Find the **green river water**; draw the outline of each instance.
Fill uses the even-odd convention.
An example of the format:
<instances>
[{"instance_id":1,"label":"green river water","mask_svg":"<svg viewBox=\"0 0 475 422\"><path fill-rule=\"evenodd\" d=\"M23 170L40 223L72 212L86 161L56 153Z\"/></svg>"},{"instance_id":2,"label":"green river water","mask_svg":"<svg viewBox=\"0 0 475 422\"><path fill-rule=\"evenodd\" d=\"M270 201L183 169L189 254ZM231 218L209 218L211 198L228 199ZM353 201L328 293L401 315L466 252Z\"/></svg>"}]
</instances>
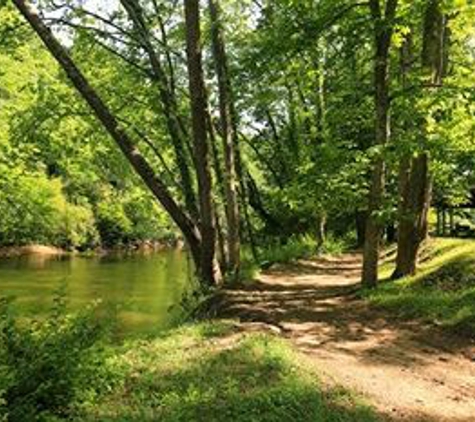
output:
<instances>
[{"instance_id":1,"label":"green river water","mask_svg":"<svg viewBox=\"0 0 475 422\"><path fill-rule=\"evenodd\" d=\"M61 257L43 256L32 256L0 260L0 296L14 296L16 310L26 317L40 317L50 310L56 293L60 287L65 285L69 309L75 310L97 300L119 306L119 328L122 333L129 334L151 332L168 327L176 318L177 306L190 279L190 267L186 254L178 250L170 250L149 254L110 255L99 257L65 256Z\"/></svg>"}]
</instances>

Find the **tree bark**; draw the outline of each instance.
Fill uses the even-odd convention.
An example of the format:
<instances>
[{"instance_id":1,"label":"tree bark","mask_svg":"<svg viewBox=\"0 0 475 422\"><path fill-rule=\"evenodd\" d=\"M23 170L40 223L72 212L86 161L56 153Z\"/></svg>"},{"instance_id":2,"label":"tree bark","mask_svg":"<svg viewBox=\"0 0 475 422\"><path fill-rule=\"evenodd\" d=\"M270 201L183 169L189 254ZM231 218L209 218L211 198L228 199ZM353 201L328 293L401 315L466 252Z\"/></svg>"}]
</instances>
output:
<instances>
[{"instance_id":1,"label":"tree bark","mask_svg":"<svg viewBox=\"0 0 475 422\"><path fill-rule=\"evenodd\" d=\"M387 144L390 138L390 110L389 87L389 56L394 22L398 0L387 0L384 15L381 9L380 0L370 0L369 4L372 17L374 21L374 33L375 55L374 63L375 111L375 145L382 148ZM378 280L378 272L379 254L382 231L382 226L378 218L378 214L382 206L385 187L385 174L386 166L380 150L374 160L369 194L368 215L366 226L362 278L362 283L367 287L374 287Z\"/></svg>"},{"instance_id":2,"label":"tree bark","mask_svg":"<svg viewBox=\"0 0 475 422\"><path fill-rule=\"evenodd\" d=\"M441 212L440 208L437 208L436 215L436 233L439 238L442 234L442 230L441 223L442 222L441 217Z\"/></svg>"},{"instance_id":3,"label":"tree bark","mask_svg":"<svg viewBox=\"0 0 475 422\"><path fill-rule=\"evenodd\" d=\"M445 208L443 208L442 213L442 235L445 237L447 234L447 212Z\"/></svg>"},{"instance_id":4,"label":"tree bark","mask_svg":"<svg viewBox=\"0 0 475 422\"><path fill-rule=\"evenodd\" d=\"M187 63L192 116L194 159L198 183L200 220L199 222L202 241L201 248L201 259L200 268L202 280L212 285L220 281L220 274L215 255L216 241L216 234L214 216L214 206L212 198L212 180L210 168L207 129L207 103L202 61L200 15L199 0L185 0L184 4L186 28L187 54Z\"/></svg>"},{"instance_id":5,"label":"tree bark","mask_svg":"<svg viewBox=\"0 0 475 422\"><path fill-rule=\"evenodd\" d=\"M207 116L207 128L209 136L212 161L212 166L215 178L215 184L219 193L220 198L225 204L226 197L223 172L221 167L220 156L217 146L215 131L210 112L208 109ZM222 273L227 271L229 259L228 256L228 249L226 243L223 226L221 223L222 220L221 215L226 213L225 212L221 213L222 204L221 201L215 201L215 216L217 235L217 242L219 254L218 259Z\"/></svg>"},{"instance_id":6,"label":"tree bark","mask_svg":"<svg viewBox=\"0 0 475 422\"><path fill-rule=\"evenodd\" d=\"M391 222L387 224L386 229L386 241L389 243L387 244L391 244L395 243L397 238L396 233L396 229L395 222Z\"/></svg>"},{"instance_id":7,"label":"tree bark","mask_svg":"<svg viewBox=\"0 0 475 422\"><path fill-rule=\"evenodd\" d=\"M432 187L432 182L429 171L429 156L426 152L413 159L410 167L408 180L403 200L403 204L399 221L398 252L396 260L396 268L392 276L395 279L410 275L414 275L417 269L417 264L420 247L427 235L427 217L429 209Z\"/></svg>"},{"instance_id":8,"label":"tree bark","mask_svg":"<svg viewBox=\"0 0 475 422\"><path fill-rule=\"evenodd\" d=\"M455 225L454 210L455 209L451 208L449 210L449 236L454 236L455 234Z\"/></svg>"},{"instance_id":9,"label":"tree bark","mask_svg":"<svg viewBox=\"0 0 475 422\"><path fill-rule=\"evenodd\" d=\"M262 200L259 190L255 181L249 171L247 171L246 176L247 181L247 185L248 201L250 206L257 214L264 223L268 232L272 234L283 235L285 231L283 226L278 219L273 216L265 207Z\"/></svg>"},{"instance_id":10,"label":"tree bark","mask_svg":"<svg viewBox=\"0 0 475 422\"><path fill-rule=\"evenodd\" d=\"M356 235L357 245L356 243L357 248L363 248L365 243L366 222L367 220L367 212L363 211L357 211L355 215L355 225Z\"/></svg>"},{"instance_id":11,"label":"tree bark","mask_svg":"<svg viewBox=\"0 0 475 422\"><path fill-rule=\"evenodd\" d=\"M209 8L211 20L211 28L214 62L218 81L219 103L221 127L221 133L223 144L225 171L226 208L227 230L227 245L229 272L232 280L237 280L239 276L240 266L240 221L239 204L236 183L236 158L235 147L237 144L237 133L234 118L234 114L233 99L222 26L220 6L218 0L209 0Z\"/></svg>"}]
</instances>

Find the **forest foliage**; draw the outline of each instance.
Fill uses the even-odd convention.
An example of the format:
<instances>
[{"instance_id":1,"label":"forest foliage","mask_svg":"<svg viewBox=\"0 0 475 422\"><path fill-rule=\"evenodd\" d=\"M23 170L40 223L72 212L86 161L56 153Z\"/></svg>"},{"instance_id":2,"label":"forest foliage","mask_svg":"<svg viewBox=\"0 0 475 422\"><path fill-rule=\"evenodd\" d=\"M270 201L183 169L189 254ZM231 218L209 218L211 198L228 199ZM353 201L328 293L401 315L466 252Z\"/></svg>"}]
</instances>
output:
<instances>
[{"instance_id":1,"label":"forest foliage","mask_svg":"<svg viewBox=\"0 0 475 422\"><path fill-rule=\"evenodd\" d=\"M392 241L397 228L401 252L395 277L414 272L421 241L426 237L429 205L442 209L467 203L474 181L474 10L470 2L461 0L379 1L360 2L319 0L315 2L278 0L263 2L224 0L172 2L124 0L103 5L92 2L39 2L37 16L23 0L4 2L0 10L1 52L0 181L4 195L0 198L0 244L9 245L39 242L82 249L184 236L201 278L217 282L216 258L223 273L234 277L239 271L240 245L250 249L259 262L259 252L274 244L285 245L290 239L312 236L318 251L327 236L352 238L353 246L365 246L364 279L371 284L377 276L376 256L384 233Z\"/></svg>"},{"instance_id":2,"label":"forest foliage","mask_svg":"<svg viewBox=\"0 0 475 422\"><path fill-rule=\"evenodd\" d=\"M366 293L372 302L405 317L420 317L447 326L473 329L473 277L473 244L447 243L453 253L427 265L416 275L427 236L434 231L433 216L443 217L441 234L446 234L446 211L475 206L475 8L471 0L182 0L0 0L0 245L4 247L42 243L73 250L134 245L183 238L201 287L191 298L247 275L242 262L252 261L265 266L325 251L338 253L348 245L363 250L362 284L372 289L380 279L380 256L384 243L397 243L395 268L381 274L396 279ZM5 302L0 311L0 419L29 420L40 418L195 420L204 414L212 420L285 420L372 420L374 414L345 391L324 391L309 369L282 343L267 335L243 337L222 350L215 347L221 335L236 334L215 324L195 325L167 338L125 344L122 349L103 348L103 328L94 310L72 317L55 310L49 320L20 323ZM252 389L242 392L243 383Z\"/></svg>"}]
</instances>

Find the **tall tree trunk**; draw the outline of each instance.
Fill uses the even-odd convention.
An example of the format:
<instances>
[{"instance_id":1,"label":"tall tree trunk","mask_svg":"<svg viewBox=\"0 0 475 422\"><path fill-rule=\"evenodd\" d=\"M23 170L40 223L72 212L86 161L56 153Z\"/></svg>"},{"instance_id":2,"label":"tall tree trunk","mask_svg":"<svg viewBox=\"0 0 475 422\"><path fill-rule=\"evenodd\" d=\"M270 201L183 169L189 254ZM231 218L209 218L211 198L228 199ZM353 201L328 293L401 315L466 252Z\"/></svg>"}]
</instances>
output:
<instances>
[{"instance_id":1,"label":"tall tree trunk","mask_svg":"<svg viewBox=\"0 0 475 422\"><path fill-rule=\"evenodd\" d=\"M396 261L396 268L393 274L392 278L398 278L415 274L417 267L418 256L421 244L425 240L427 233L427 218L430 202L432 187L432 183L429 171L429 156L426 152L411 160L411 164L405 192L402 202L402 209L399 222L398 249Z\"/></svg>"},{"instance_id":2,"label":"tall tree trunk","mask_svg":"<svg viewBox=\"0 0 475 422\"><path fill-rule=\"evenodd\" d=\"M356 243L357 248L363 248L365 243L366 224L367 218L367 212L363 211L356 211L355 216L355 226L357 245Z\"/></svg>"},{"instance_id":3,"label":"tall tree trunk","mask_svg":"<svg viewBox=\"0 0 475 422\"><path fill-rule=\"evenodd\" d=\"M221 217L216 207L215 210L215 218L216 234L217 242L216 240L217 248L217 259L222 273L226 272L227 264L226 249L225 238L221 222Z\"/></svg>"},{"instance_id":4,"label":"tall tree trunk","mask_svg":"<svg viewBox=\"0 0 475 422\"><path fill-rule=\"evenodd\" d=\"M240 217L236 178L236 155L235 148L238 142L233 103L233 99L226 52L222 26L220 5L218 0L209 0L209 8L211 20L211 30L214 61L218 82L220 116L223 145L225 168L226 212L228 237L227 242L229 273L232 279L235 280L239 277L240 265Z\"/></svg>"},{"instance_id":5,"label":"tall tree trunk","mask_svg":"<svg viewBox=\"0 0 475 422\"><path fill-rule=\"evenodd\" d=\"M441 209L439 208L437 208L437 213L436 228L436 232L437 236L441 237L443 232L442 230L442 226Z\"/></svg>"},{"instance_id":6,"label":"tall tree trunk","mask_svg":"<svg viewBox=\"0 0 475 422\"><path fill-rule=\"evenodd\" d=\"M455 221L454 208L450 208L449 211L449 228L448 235L450 236L454 236L455 234Z\"/></svg>"},{"instance_id":7,"label":"tall tree trunk","mask_svg":"<svg viewBox=\"0 0 475 422\"><path fill-rule=\"evenodd\" d=\"M177 102L173 88L173 84L163 68L160 58L156 51L152 42L152 35L145 19L143 10L137 0L120 0L134 26L135 31L142 46L146 53L150 63L153 79L158 87L158 92L163 112L174 151L186 205L189 212L196 217L198 213L193 185L193 180L190 168L187 151L185 147L185 139L186 135L181 129L180 121Z\"/></svg>"},{"instance_id":8,"label":"tall tree trunk","mask_svg":"<svg viewBox=\"0 0 475 422\"><path fill-rule=\"evenodd\" d=\"M250 206L256 213L264 223L268 232L275 235L285 235L285 228L278 219L271 214L266 208L263 203L259 190L255 181L249 171L247 171L246 176L247 183L246 188L247 188L248 200Z\"/></svg>"},{"instance_id":9,"label":"tall tree trunk","mask_svg":"<svg viewBox=\"0 0 475 422\"><path fill-rule=\"evenodd\" d=\"M66 50L58 41L50 30L24 0L13 0L14 4L40 38L66 74L76 89L88 104L97 118L115 142L131 165L181 230L190 248L195 263L199 270L201 251L201 234L193 221L173 198L165 185L159 178L126 132L120 125L116 117L91 85L71 58Z\"/></svg>"},{"instance_id":10,"label":"tall tree trunk","mask_svg":"<svg viewBox=\"0 0 475 422\"><path fill-rule=\"evenodd\" d=\"M225 202L226 200L226 194L225 192L223 172L221 167L220 156L217 145L214 127L209 109L207 115L207 123L210 142L210 148L212 159L212 166L215 178L215 184L219 193L220 199ZM219 254L218 259L221 270L224 274L227 271L229 259L228 254L228 250L224 233L224 229L221 223L222 220L221 215L226 213L221 211L221 208L224 208L221 201L215 201L215 209L217 237L217 242Z\"/></svg>"},{"instance_id":11,"label":"tall tree trunk","mask_svg":"<svg viewBox=\"0 0 475 422\"><path fill-rule=\"evenodd\" d=\"M421 245L428 235L428 223L427 219L432 195L432 178L430 174L429 153L420 151L417 156L413 157L406 166L410 168L409 173L410 174L404 194L401 200L399 226L398 251L396 268L392 276L393 279L415 274ZM440 0L430 0L426 8L425 15L422 56L422 63L431 84L435 87L441 85L446 65L447 54L446 49L447 32L446 23L446 18L442 13Z\"/></svg>"},{"instance_id":12,"label":"tall tree trunk","mask_svg":"<svg viewBox=\"0 0 475 422\"><path fill-rule=\"evenodd\" d=\"M447 212L445 208L443 208L442 211L442 235L445 237L447 234Z\"/></svg>"},{"instance_id":13,"label":"tall tree trunk","mask_svg":"<svg viewBox=\"0 0 475 422\"><path fill-rule=\"evenodd\" d=\"M241 155L240 144L239 142L235 144L236 150L236 170L239 186L238 194L240 201L241 207L239 208L243 211L245 226L243 227L247 234L247 239L250 246L254 261L257 263L259 258L257 247L255 239L254 231L249 210L249 203L248 196L249 198L245 177L246 172L245 169L245 165Z\"/></svg>"},{"instance_id":14,"label":"tall tree trunk","mask_svg":"<svg viewBox=\"0 0 475 422\"><path fill-rule=\"evenodd\" d=\"M394 21L398 0L387 0L384 15L381 9L380 0L370 0L369 4L374 24L374 38L375 48L374 71L375 103L375 145L382 148L388 143L390 136L390 110L389 87L389 57ZM378 218L378 214L382 206L385 187L385 163L380 151L373 164L369 197L368 214L366 225L362 279L363 284L368 287L374 287L378 280L378 271L379 253L382 231L382 226Z\"/></svg>"},{"instance_id":15,"label":"tall tree trunk","mask_svg":"<svg viewBox=\"0 0 475 422\"><path fill-rule=\"evenodd\" d=\"M186 27L187 53L187 62L192 116L194 159L198 183L200 219L199 223L202 241L201 250L200 276L202 280L212 285L220 281L219 267L215 258L216 238L214 215L214 209L212 197L212 180L209 159L209 151L207 131L207 103L202 61L200 14L199 0L185 0L184 4Z\"/></svg>"}]
</instances>

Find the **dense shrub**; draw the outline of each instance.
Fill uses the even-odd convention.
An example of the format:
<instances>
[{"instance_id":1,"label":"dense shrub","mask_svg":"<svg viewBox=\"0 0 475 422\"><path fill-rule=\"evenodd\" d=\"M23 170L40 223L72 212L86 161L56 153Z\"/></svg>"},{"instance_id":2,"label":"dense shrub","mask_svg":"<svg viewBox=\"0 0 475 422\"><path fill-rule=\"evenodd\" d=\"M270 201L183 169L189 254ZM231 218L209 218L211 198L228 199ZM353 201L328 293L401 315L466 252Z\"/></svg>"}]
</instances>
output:
<instances>
[{"instance_id":1,"label":"dense shrub","mask_svg":"<svg viewBox=\"0 0 475 422\"><path fill-rule=\"evenodd\" d=\"M134 241L161 240L176 237L175 232L171 227L169 218L163 212L156 201L139 189L135 189L129 194L124 202L124 212L132 223L132 237Z\"/></svg>"},{"instance_id":2,"label":"dense shrub","mask_svg":"<svg viewBox=\"0 0 475 422\"><path fill-rule=\"evenodd\" d=\"M98 245L100 241L99 233L96 227L96 223L94 215L89 206L82 206L65 203L62 215L62 222L57 235L59 245L68 249L90 249Z\"/></svg>"},{"instance_id":3,"label":"dense shrub","mask_svg":"<svg viewBox=\"0 0 475 422\"><path fill-rule=\"evenodd\" d=\"M22 245L34 243L51 244L59 246L72 248L93 246L97 241L97 235L94 218L88 206L71 205L65 198L60 179L50 179L41 173L27 174L0 167L0 216L0 245L8 246L13 245Z\"/></svg>"},{"instance_id":4,"label":"dense shrub","mask_svg":"<svg viewBox=\"0 0 475 422\"><path fill-rule=\"evenodd\" d=\"M107 248L135 242L152 241L173 238L175 232L170 227L170 221L158 207L153 199L141 189L132 187L124 191L117 191L110 187L101 187L96 198L77 196L68 197L61 178L51 178L41 172L26 172L19 169L13 169L0 163L0 246L19 246L38 243L57 246L68 249L91 249L101 244Z\"/></svg>"},{"instance_id":5,"label":"dense shrub","mask_svg":"<svg viewBox=\"0 0 475 422\"><path fill-rule=\"evenodd\" d=\"M102 347L102 341L105 337L108 318L97 318L99 310L96 304L75 315L68 315L65 311L64 303L60 295L49 317L41 321L26 322L17 320L8 301L2 300L0 308L0 419L16 422L47 420L70 415L74 412L76 404L90 399L110 382L110 375L105 364L106 349Z\"/></svg>"},{"instance_id":6,"label":"dense shrub","mask_svg":"<svg viewBox=\"0 0 475 422\"><path fill-rule=\"evenodd\" d=\"M116 192L104 190L104 193L96 208L96 217L98 230L100 234L101 242L104 246L109 247L118 246L135 242L152 241L165 239L173 236L168 219L163 212L158 207L155 200L139 189L131 189L130 192L121 192L120 195Z\"/></svg>"},{"instance_id":7,"label":"dense shrub","mask_svg":"<svg viewBox=\"0 0 475 422\"><path fill-rule=\"evenodd\" d=\"M59 225L60 216L58 211L59 205L63 200L59 181L51 181L41 175L27 175L11 173L6 178L6 170L0 174L0 190L2 194L0 198L0 210L2 217L0 221L0 235L2 244L24 244L34 242L46 242L55 236L55 228Z\"/></svg>"},{"instance_id":8,"label":"dense shrub","mask_svg":"<svg viewBox=\"0 0 475 422\"><path fill-rule=\"evenodd\" d=\"M261 262L261 266L265 267L273 263L284 263L292 261L296 259L309 257L317 252L317 244L316 240L309 236L295 236L284 243L280 243L269 245L261 249L259 256Z\"/></svg>"},{"instance_id":9,"label":"dense shrub","mask_svg":"<svg viewBox=\"0 0 475 422\"><path fill-rule=\"evenodd\" d=\"M126 214L123 206L119 198L110 198L98 204L96 212L98 230L100 234L101 242L104 246L110 247L126 243L129 241L132 236L132 223Z\"/></svg>"}]
</instances>

